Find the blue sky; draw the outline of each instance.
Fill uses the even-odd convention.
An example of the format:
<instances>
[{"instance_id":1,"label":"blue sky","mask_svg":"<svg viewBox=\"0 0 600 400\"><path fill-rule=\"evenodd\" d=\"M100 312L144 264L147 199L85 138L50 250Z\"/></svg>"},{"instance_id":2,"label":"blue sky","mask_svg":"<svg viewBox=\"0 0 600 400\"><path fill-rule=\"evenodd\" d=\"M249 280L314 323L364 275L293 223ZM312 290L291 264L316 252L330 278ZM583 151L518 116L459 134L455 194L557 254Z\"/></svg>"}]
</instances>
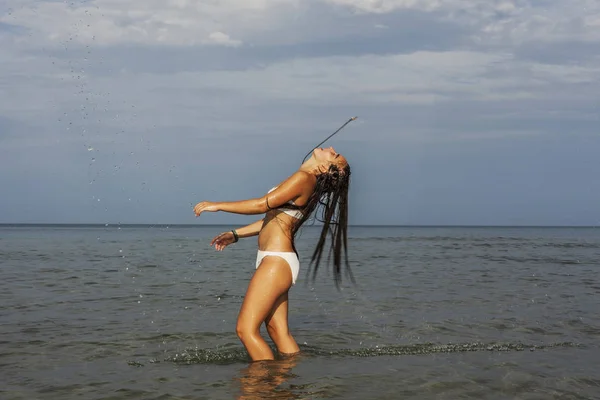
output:
<instances>
[{"instance_id":1,"label":"blue sky","mask_svg":"<svg viewBox=\"0 0 600 400\"><path fill-rule=\"evenodd\" d=\"M558 1L430 0L234 0L225 2L174 0L118 0L58 1L4 0L0 6L0 223L244 223L259 218L218 213L195 219L191 206L200 201L236 200L260 196L293 172L307 152L351 117L360 117L328 142L351 161L351 224L514 225L600 225L600 50L600 3L595 0Z\"/></svg>"}]
</instances>

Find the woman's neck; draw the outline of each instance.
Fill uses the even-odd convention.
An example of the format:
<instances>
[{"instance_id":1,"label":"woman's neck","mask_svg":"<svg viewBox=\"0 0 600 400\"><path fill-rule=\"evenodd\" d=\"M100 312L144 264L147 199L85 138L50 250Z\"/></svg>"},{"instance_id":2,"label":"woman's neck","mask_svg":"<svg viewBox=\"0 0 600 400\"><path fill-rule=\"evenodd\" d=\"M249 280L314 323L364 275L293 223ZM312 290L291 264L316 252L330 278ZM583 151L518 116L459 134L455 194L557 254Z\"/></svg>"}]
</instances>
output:
<instances>
[{"instance_id":1,"label":"woman's neck","mask_svg":"<svg viewBox=\"0 0 600 400\"><path fill-rule=\"evenodd\" d=\"M312 157L311 157L302 164L299 168L300 171L306 172L311 174L317 176L323 173L322 168L323 170L323 166Z\"/></svg>"}]
</instances>

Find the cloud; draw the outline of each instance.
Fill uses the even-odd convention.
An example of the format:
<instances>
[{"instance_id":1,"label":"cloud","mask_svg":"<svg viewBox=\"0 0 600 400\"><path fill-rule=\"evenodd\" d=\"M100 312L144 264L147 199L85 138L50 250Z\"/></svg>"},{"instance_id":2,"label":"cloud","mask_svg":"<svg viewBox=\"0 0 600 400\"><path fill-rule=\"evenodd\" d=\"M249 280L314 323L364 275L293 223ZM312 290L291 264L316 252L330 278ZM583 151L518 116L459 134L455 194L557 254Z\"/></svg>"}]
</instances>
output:
<instances>
[{"instance_id":1,"label":"cloud","mask_svg":"<svg viewBox=\"0 0 600 400\"><path fill-rule=\"evenodd\" d=\"M142 44L188 46L207 44L238 45L241 41L229 39L231 35L227 28L243 31L248 25L258 28L269 20L281 8L295 7L296 1L268 0L236 0L224 2L198 2L183 0L141 0L124 2L115 0L98 0L79 3L72 2L8 0L8 11L0 17L0 22L24 27L39 41L49 46L69 46L88 45L105 46L121 44Z\"/></svg>"},{"instance_id":2,"label":"cloud","mask_svg":"<svg viewBox=\"0 0 600 400\"><path fill-rule=\"evenodd\" d=\"M203 139L242 135L273 137L312 114L302 125L311 130L317 123L331 120L327 113L339 115L338 120L358 113L383 134L395 135L392 125L378 125L378 121L402 121L404 135L441 132L447 137L472 137L552 130L549 121L569 121L573 124L581 124L589 119L591 99L597 98L597 83L600 79L600 62L594 61L579 65L556 65L516 59L511 53L464 51L420 51L408 54L319 57L285 60L245 69L145 73L125 70L96 76L75 71L65 77L59 71L69 63L56 67L55 72L26 79L35 69L23 68L23 75L17 74L19 64L14 64L12 77L22 82L10 98L0 98L0 111L14 119L38 128L26 130L28 137L46 135L50 126L55 126L53 135L40 143L52 143L59 131L62 142L79 141L82 149L88 145L101 148L116 141L130 144L142 137L147 139L163 130L184 140L191 135Z\"/></svg>"},{"instance_id":3,"label":"cloud","mask_svg":"<svg viewBox=\"0 0 600 400\"><path fill-rule=\"evenodd\" d=\"M494 41L513 44L527 42L534 40L545 41L554 41L577 37L583 40L595 41L600 38L598 23L600 16L600 3L594 0L576 0L568 2L553 1L539 2L531 0L372 0L324 0L336 6L349 8L359 13L385 14L400 10L418 10L437 14L441 19L469 25L474 28L473 38L482 41Z\"/></svg>"},{"instance_id":4,"label":"cloud","mask_svg":"<svg viewBox=\"0 0 600 400\"><path fill-rule=\"evenodd\" d=\"M285 103L301 108L334 105L357 108L416 105L424 107L448 103L537 101L541 105L558 100L549 94L561 91L561 98L570 102L593 98L593 89L599 79L600 60L590 55L593 48L585 41L595 34L594 16L599 7L595 2L576 0L580 6L587 6L587 16L557 2L547 2L544 9L529 1L403 0L360 1L350 0L326 0L307 3L281 0L214 2L169 1L123 2L111 0L76 3L8 0L11 10L0 19L22 30L8 29L0 36L3 85L11 95L0 100L0 112L14 119L33 123L51 120L61 124L69 119L70 128L121 131L138 123L144 127L193 125L198 118L231 127L230 115L221 110L226 105L251 119L258 109L281 109ZM569 45L548 39L562 35L569 38ZM542 34L554 17L554 34ZM560 57L559 48L569 48L569 57ZM354 10L360 14L348 14L343 11ZM525 42L515 45L514 37ZM155 110L168 110L165 116Z\"/></svg>"},{"instance_id":5,"label":"cloud","mask_svg":"<svg viewBox=\"0 0 600 400\"><path fill-rule=\"evenodd\" d=\"M212 43L219 44L227 46L231 46L235 47L239 46L243 43L242 42L238 40L233 40L226 34L222 32L214 32L209 35L209 39Z\"/></svg>"},{"instance_id":6,"label":"cloud","mask_svg":"<svg viewBox=\"0 0 600 400\"><path fill-rule=\"evenodd\" d=\"M431 19L468 28L471 32L470 38L476 43L517 44L534 41L549 42L577 39L588 41L600 41L600 3L594 0L553 1L539 2L530 0L318 0L307 2L296 0L233 0L224 2L175 0L135 0L124 2L116 0L96 0L77 3L71 2L21 0L6 0L6 11L0 17L0 23L25 29L34 41L24 40L22 44L34 43L60 47L85 45L104 46L131 44L182 46L212 45L239 46L242 42L257 45L282 39L298 43L315 31L322 37L337 35L338 30L347 31L345 24L354 18L344 16L343 11L348 10L355 12L357 17L376 16L371 26L375 31L391 24L384 20L387 15L417 12L430 15ZM313 24L311 20L321 20L320 14L337 19L336 24ZM287 26L293 26L295 30L286 30Z\"/></svg>"},{"instance_id":7,"label":"cloud","mask_svg":"<svg viewBox=\"0 0 600 400\"><path fill-rule=\"evenodd\" d=\"M469 170L481 174L485 159L495 156L499 165L522 161L513 170L526 169L529 163L578 166L578 161L597 152L597 138L600 62L596 49L600 36L600 3L594 0L557 1L501 0L244 0L220 1L160 0L91 0L75 2L48 0L3 0L0 10L0 180L10 188L11 215L26 215L33 220L51 218L33 204L28 208L20 205L31 188L42 188L34 198L56 198L56 211L82 220L120 220L136 213L142 222L155 218L157 208L166 220L176 220L182 201L215 193L234 198L258 191L266 180L280 180L282 171L292 170L308 150L352 115L360 118L334 139L356 164L357 204L383 205L356 210L388 209L385 199L374 194L389 191L391 202L406 198L404 187L424 186L414 193L415 215L434 215L436 208L454 217L455 209L421 206L450 177L460 177L462 186L456 188L455 204L465 204L465 194L494 189L496 178L470 181ZM510 195L520 199L530 180L542 182L550 176L544 169L525 178ZM360 215L362 222L389 221L388 215ZM81 200L56 197L66 187ZM593 180L593 168L580 169L577 175ZM492 197L484 198L488 211L498 205ZM392 186L399 179L405 182L401 191ZM459 207L456 220L470 214ZM274 164L263 165L265 150ZM233 185L222 176L241 178ZM561 214L558 206L547 215ZM90 210L102 211L91 218Z\"/></svg>"}]
</instances>

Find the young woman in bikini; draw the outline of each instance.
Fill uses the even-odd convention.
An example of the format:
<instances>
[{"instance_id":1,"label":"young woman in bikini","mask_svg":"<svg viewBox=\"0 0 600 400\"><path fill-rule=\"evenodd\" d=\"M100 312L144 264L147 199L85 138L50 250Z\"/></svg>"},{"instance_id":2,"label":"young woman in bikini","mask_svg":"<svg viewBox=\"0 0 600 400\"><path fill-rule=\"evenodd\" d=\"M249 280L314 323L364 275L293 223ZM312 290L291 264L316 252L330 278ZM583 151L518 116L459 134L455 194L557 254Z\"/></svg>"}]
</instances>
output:
<instances>
[{"instance_id":1,"label":"young woman in bikini","mask_svg":"<svg viewBox=\"0 0 600 400\"><path fill-rule=\"evenodd\" d=\"M258 235L258 251L255 272L250 282L238 316L236 332L253 361L274 359L273 353L258 331L262 323L266 324L268 334L281 354L296 354L300 349L288 329L288 290L295 284L299 271L299 259L294 243L294 237L300 227L320 205L322 211L320 220L324 224L310 263L315 263L313 279L317 271L327 236L330 233L334 277L337 285L341 279L342 249L346 253L345 262L347 272L351 275L347 258L348 195L350 176L350 168L346 159L330 147L316 149L294 174L260 198L229 202L200 202L193 208L196 216L204 212L225 212L248 215L255 214L265 214L264 218L244 227L219 234L211 242L219 252L239 239Z\"/></svg>"}]
</instances>

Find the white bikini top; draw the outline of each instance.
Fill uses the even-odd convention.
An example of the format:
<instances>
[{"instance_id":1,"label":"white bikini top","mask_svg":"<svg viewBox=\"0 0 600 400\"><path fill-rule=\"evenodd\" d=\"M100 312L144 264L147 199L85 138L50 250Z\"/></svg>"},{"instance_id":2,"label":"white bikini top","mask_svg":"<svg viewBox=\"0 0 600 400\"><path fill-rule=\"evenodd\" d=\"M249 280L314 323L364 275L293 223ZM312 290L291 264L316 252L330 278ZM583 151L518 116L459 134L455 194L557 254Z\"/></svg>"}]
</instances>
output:
<instances>
[{"instance_id":1,"label":"white bikini top","mask_svg":"<svg viewBox=\"0 0 600 400\"><path fill-rule=\"evenodd\" d=\"M279 210L290 216L294 217L294 218L298 219L302 218L303 214L300 210L296 209L287 208L282 206L283 207L278 207L277 210ZM294 201L292 200L288 202L285 204L296 205ZM277 186L272 188L267 192L270 193L273 191L277 188Z\"/></svg>"}]
</instances>

